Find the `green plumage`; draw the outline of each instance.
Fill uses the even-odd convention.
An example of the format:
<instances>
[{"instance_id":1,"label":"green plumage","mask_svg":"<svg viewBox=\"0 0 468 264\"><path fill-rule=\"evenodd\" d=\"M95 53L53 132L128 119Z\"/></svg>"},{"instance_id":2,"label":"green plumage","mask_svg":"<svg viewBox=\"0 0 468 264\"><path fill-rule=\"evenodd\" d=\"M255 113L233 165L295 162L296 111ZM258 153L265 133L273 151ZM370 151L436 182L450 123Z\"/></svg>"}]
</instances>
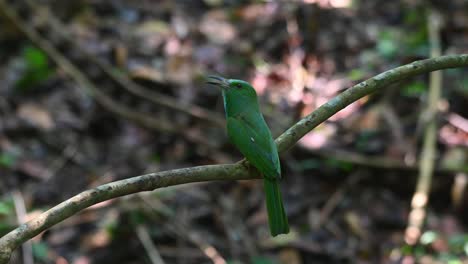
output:
<instances>
[{"instance_id":1,"label":"green plumage","mask_svg":"<svg viewBox=\"0 0 468 264\"><path fill-rule=\"evenodd\" d=\"M227 129L228 135L231 141L247 159L250 163L258 169L264 176L264 185L270 230L272 235L284 234L289 232L289 227L282 200L279 184L281 177L281 172L277 149L268 127L260 111L256 93L252 86L248 83L244 81L231 79L229 80L219 77L211 76L209 83L220 86L223 90L223 96L227 122Z\"/></svg>"}]
</instances>

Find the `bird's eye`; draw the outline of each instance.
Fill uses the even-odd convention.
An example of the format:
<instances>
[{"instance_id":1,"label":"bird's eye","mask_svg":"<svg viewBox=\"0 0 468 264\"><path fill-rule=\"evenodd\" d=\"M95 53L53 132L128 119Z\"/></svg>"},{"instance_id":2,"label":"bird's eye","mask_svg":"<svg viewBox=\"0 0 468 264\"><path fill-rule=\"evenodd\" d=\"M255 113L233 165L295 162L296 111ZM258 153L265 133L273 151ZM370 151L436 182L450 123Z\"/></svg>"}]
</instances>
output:
<instances>
[{"instance_id":1,"label":"bird's eye","mask_svg":"<svg viewBox=\"0 0 468 264\"><path fill-rule=\"evenodd\" d=\"M240 83L236 83L235 86L237 88L242 88L242 85Z\"/></svg>"}]
</instances>

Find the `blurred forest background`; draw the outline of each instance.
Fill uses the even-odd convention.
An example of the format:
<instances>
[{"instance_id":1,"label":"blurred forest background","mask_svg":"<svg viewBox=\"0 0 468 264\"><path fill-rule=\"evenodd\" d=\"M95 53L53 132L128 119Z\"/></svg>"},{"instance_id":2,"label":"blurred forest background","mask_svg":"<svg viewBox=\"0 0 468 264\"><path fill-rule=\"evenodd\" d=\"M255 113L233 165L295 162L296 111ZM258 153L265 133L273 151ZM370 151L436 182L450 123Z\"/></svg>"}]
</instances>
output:
<instances>
[{"instance_id":1,"label":"blurred forest background","mask_svg":"<svg viewBox=\"0 0 468 264\"><path fill-rule=\"evenodd\" d=\"M397 1L378 0L234 1L206 0L202 1L100 0L63 1L40 0L0 0L0 237L16 226L77 193L101 184L146 173L199 165L237 162L242 156L228 141L224 125L224 112L220 90L205 84L205 75L215 74L249 81L256 88L263 112L274 136L278 136L294 123L345 89L385 70L428 57L438 49L441 54L468 54L468 2L464 0L438 1L403 0ZM108 201L94 206L41 234L15 253L10 263L217 263L292 263L468 263L468 193L465 189L468 179L468 70L462 68L443 71L442 92L437 104L438 114L426 116L429 74L408 79L354 103L308 134L292 149L281 157L284 179L281 184L292 233L272 239L269 235L261 181L219 182L183 185ZM432 121L437 123L435 167L425 221L420 237L413 241L406 230L418 176L418 165L426 124Z\"/></svg>"}]
</instances>

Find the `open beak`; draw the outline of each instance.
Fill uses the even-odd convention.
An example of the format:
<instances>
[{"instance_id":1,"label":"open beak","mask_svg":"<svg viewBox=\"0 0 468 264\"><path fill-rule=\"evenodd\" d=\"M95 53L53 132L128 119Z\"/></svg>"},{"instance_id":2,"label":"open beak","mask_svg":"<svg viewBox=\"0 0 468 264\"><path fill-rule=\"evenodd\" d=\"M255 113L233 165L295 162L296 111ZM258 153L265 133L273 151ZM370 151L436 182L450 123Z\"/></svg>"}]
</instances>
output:
<instances>
[{"instance_id":1,"label":"open beak","mask_svg":"<svg viewBox=\"0 0 468 264\"><path fill-rule=\"evenodd\" d=\"M217 86L218 86L224 89L229 87L229 83L228 80L222 77L218 76L211 75L207 77L207 83L210 84Z\"/></svg>"}]
</instances>

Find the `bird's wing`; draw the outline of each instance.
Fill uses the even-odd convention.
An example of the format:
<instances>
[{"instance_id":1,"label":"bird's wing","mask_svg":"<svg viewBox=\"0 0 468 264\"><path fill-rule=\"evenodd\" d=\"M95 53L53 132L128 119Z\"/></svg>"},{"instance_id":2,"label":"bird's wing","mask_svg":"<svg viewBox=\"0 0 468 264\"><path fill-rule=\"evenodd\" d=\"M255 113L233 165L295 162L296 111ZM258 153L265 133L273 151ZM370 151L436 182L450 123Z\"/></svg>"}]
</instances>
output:
<instances>
[{"instance_id":1,"label":"bird's wing","mask_svg":"<svg viewBox=\"0 0 468 264\"><path fill-rule=\"evenodd\" d=\"M249 115L241 115L233 117L228 117L227 122L227 128L229 137L232 142L236 146L252 165L256 167L266 177L272 179L272 178L276 179L280 178L280 166L276 146L273 140L270 132L262 116L260 115L251 114Z\"/></svg>"}]
</instances>

